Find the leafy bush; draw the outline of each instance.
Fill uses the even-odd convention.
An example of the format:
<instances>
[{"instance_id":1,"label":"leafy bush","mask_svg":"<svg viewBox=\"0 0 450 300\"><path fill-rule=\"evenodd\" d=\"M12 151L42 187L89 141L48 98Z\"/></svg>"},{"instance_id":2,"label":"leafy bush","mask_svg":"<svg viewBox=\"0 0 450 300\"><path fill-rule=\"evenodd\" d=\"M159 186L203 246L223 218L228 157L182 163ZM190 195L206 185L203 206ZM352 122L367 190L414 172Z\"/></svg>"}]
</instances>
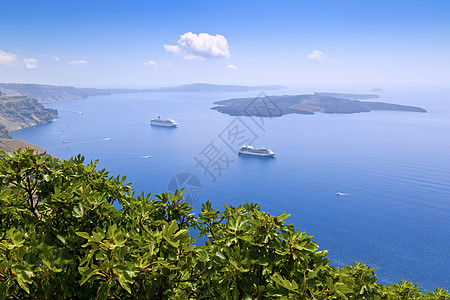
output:
<instances>
[{"instance_id":1,"label":"leafy bush","mask_svg":"<svg viewBox=\"0 0 450 300\"><path fill-rule=\"evenodd\" d=\"M256 204L246 204L235 207L226 205L222 213L209 202L202 204L201 213L193 214L193 209L184 199L180 190L173 194L164 193L153 198L148 195L135 195L129 184L124 184L125 177L112 177L104 170L95 170L97 161L84 165L84 158L80 156L67 160L58 160L48 156L42 157L33 153L30 148L10 154L1 153L4 157L0 159L0 181L3 188L0 193L0 298L29 299L73 298L88 299L145 299L331 299L450 299L449 292L438 288L433 292L422 293L417 286L405 281L388 286L378 285L375 270L357 262L341 268L330 266L325 251L317 251L318 245L311 237L283 221L290 215L273 216L265 212ZM120 211L113 207L115 200L121 205ZM194 243L201 237L205 242L199 246ZM199 233L195 238L189 234L192 230Z\"/></svg>"}]
</instances>

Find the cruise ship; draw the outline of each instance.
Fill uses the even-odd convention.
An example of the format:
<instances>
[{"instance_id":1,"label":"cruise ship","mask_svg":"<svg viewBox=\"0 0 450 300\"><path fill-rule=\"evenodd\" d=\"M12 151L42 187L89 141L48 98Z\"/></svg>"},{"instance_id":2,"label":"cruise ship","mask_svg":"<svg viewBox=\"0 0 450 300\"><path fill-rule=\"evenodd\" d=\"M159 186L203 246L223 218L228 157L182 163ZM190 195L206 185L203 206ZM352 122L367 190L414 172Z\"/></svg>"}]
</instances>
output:
<instances>
[{"instance_id":1,"label":"cruise ship","mask_svg":"<svg viewBox=\"0 0 450 300\"><path fill-rule=\"evenodd\" d=\"M159 117L151 120L151 125L159 126L172 127L177 127L178 125L179 124L175 121L170 119L165 119L167 120L162 119L158 116Z\"/></svg>"},{"instance_id":2,"label":"cruise ship","mask_svg":"<svg viewBox=\"0 0 450 300\"><path fill-rule=\"evenodd\" d=\"M276 155L276 153L269 149L264 147L256 148L258 147L253 147L249 145L243 145L239 148L238 153L240 154L244 154L257 156L272 157Z\"/></svg>"}]
</instances>

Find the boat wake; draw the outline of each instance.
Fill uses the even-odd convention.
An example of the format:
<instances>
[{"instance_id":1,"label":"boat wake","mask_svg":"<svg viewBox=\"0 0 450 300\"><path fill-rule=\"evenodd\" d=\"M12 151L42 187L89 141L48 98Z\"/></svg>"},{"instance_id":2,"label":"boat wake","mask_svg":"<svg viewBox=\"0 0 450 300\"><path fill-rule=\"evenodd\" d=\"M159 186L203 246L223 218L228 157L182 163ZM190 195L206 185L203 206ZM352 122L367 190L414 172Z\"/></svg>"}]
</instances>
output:
<instances>
[{"instance_id":1,"label":"boat wake","mask_svg":"<svg viewBox=\"0 0 450 300\"><path fill-rule=\"evenodd\" d=\"M99 139L94 140L82 141L71 143L73 145L80 144L91 143L105 141L112 140L112 138L108 137L107 138ZM63 141L63 143L70 143L67 141Z\"/></svg>"},{"instance_id":2,"label":"boat wake","mask_svg":"<svg viewBox=\"0 0 450 300\"><path fill-rule=\"evenodd\" d=\"M67 109L58 108L58 110L66 111L71 112L77 113L80 114L84 114L82 113L84 112L75 110Z\"/></svg>"}]
</instances>

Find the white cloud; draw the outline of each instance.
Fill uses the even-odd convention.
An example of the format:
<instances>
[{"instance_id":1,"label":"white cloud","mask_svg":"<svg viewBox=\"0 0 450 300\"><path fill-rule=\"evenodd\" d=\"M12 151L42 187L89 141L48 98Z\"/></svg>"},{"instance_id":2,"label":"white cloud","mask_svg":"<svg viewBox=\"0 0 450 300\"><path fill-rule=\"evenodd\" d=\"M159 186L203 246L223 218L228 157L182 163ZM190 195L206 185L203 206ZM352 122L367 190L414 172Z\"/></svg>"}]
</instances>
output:
<instances>
[{"instance_id":1,"label":"white cloud","mask_svg":"<svg viewBox=\"0 0 450 300\"><path fill-rule=\"evenodd\" d=\"M77 66L89 63L85 60L72 60L74 61L69 61L68 64Z\"/></svg>"},{"instance_id":2,"label":"white cloud","mask_svg":"<svg viewBox=\"0 0 450 300\"><path fill-rule=\"evenodd\" d=\"M37 66L38 60L33 58L24 58L23 60L27 69L33 69L37 68Z\"/></svg>"},{"instance_id":3,"label":"white cloud","mask_svg":"<svg viewBox=\"0 0 450 300\"><path fill-rule=\"evenodd\" d=\"M17 55L0 50L0 64L1 64L5 65L10 66L15 64L17 59Z\"/></svg>"},{"instance_id":4,"label":"white cloud","mask_svg":"<svg viewBox=\"0 0 450 300\"><path fill-rule=\"evenodd\" d=\"M169 66L168 67L172 65L170 62L165 64L167 65L165 66Z\"/></svg>"},{"instance_id":5,"label":"white cloud","mask_svg":"<svg viewBox=\"0 0 450 300\"><path fill-rule=\"evenodd\" d=\"M157 64L155 61L151 60L148 61L143 63L145 66L156 66Z\"/></svg>"},{"instance_id":6,"label":"white cloud","mask_svg":"<svg viewBox=\"0 0 450 300\"><path fill-rule=\"evenodd\" d=\"M319 50L314 50L309 54L307 55L308 59L313 60L323 60L327 57L324 53Z\"/></svg>"},{"instance_id":7,"label":"white cloud","mask_svg":"<svg viewBox=\"0 0 450 300\"><path fill-rule=\"evenodd\" d=\"M227 65L226 67L230 70L234 71L239 69L235 66L233 65Z\"/></svg>"},{"instance_id":8,"label":"white cloud","mask_svg":"<svg viewBox=\"0 0 450 300\"><path fill-rule=\"evenodd\" d=\"M56 56L54 56L55 61L59 62L60 60L60 58Z\"/></svg>"},{"instance_id":9,"label":"white cloud","mask_svg":"<svg viewBox=\"0 0 450 300\"><path fill-rule=\"evenodd\" d=\"M176 54L180 54L181 52L180 46L174 45L168 45L164 44L164 49L165 47L166 51L171 52Z\"/></svg>"},{"instance_id":10,"label":"white cloud","mask_svg":"<svg viewBox=\"0 0 450 300\"><path fill-rule=\"evenodd\" d=\"M207 59L228 58L230 55L229 46L228 42L224 36L218 34L212 35L205 33L195 34L191 32L188 32L182 35L181 35L177 42L177 45L169 45L163 44L166 51L181 55L186 59Z\"/></svg>"}]
</instances>

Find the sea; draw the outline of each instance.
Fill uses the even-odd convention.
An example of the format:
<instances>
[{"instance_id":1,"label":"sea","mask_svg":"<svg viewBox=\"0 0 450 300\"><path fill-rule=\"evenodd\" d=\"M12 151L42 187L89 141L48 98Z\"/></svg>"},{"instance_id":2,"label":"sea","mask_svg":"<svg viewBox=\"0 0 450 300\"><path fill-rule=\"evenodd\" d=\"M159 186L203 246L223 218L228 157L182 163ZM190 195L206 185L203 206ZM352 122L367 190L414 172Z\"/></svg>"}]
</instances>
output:
<instances>
[{"instance_id":1,"label":"sea","mask_svg":"<svg viewBox=\"0 0 450 300\"><path fill-rule=\"evenodd\" d=\"M185 195L196 213L207 199L223 210L224 203L235 206L248 202L260 204L263 210L275 215L286 213L291 215L286 221L315 238L321 250L327 250L333 266L349 265L357 261L375 268L379 283L388 284L404 279L418 285L422 291L450 287L450 90L442 88L389 88L375 92L360 87L330 90L326 88L298 87L274 91L261 91L218 93L128 93L108 95L44 104L59 111L59 116L54 122L12 132L13 138L27 141L44 148L54 156L65 159L81 154L89 161L98 159L98 169L106 168L113 175L125 175L138 194L144 191L153 195L186 187ZM427 113L391 111L374 111L369 113L339 114L316 113L312 115L293 114L266 118L229 116L211 109L214 101L243 97L254 98L252 104L261 109L275 109L270 95L303 94L314 92L375 93L380 96L377 101L425 107ZM275 159L237 155L237 148L243 144L268 147L277 153ZM178 128L151 127L150 120L158 116L177 120Z\"/></svg>"}]
</instances>

